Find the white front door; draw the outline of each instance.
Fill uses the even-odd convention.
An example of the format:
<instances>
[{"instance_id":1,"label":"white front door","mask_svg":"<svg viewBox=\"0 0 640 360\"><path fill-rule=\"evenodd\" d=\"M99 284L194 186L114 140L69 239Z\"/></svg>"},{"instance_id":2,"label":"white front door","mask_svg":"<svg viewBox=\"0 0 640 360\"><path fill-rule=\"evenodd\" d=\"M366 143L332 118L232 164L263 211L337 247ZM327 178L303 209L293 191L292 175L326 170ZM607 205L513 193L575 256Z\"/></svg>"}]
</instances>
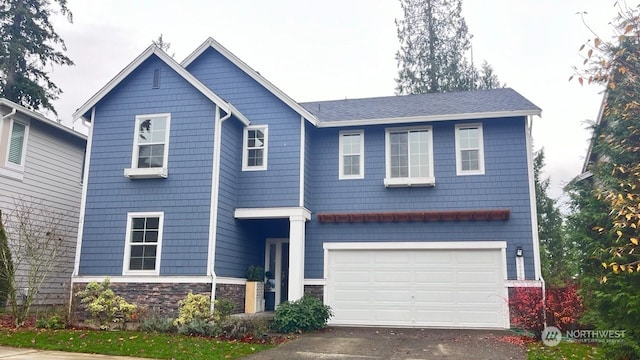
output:
<instances>
[{"instance_id":1,"label":"white front door","mask_svg":"<svg viewBox=\"0 0 640 360\"><path fill-rule=\"evenodd\" d=\"M267 294L264 296L274 296L274 305L276 306L288 300L288 287L289 265L289 239L267 239L265 253L265 274L267 274L268 284L265 292L274 294ZM269 308L269 299L267 299L267 305Z\"/></svg>"}]
</instances>

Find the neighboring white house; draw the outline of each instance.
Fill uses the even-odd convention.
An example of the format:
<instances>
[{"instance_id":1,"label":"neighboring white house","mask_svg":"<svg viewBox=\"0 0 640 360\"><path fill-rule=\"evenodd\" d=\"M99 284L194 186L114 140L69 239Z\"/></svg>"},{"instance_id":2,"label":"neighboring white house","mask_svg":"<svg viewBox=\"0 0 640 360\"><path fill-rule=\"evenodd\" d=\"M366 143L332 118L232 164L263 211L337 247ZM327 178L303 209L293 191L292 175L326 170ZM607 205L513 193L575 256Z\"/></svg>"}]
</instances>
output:
<instances>
[{"instance_id":1,"label":"neighboring white house","mask_svg":"<svg viewBox=\"0 0 640 360\"><path fill-rule=\"evenodd\" d=\"M50 217L59 217L66 230L63 239L63 248L57 258L55 266L41 289L38 303L61 304L68 300L69 283L73 268L82 186L83 164L86 145L86 136L40 114L6 99L0 97L0 208L5 216L13 214L19 203L27 204L45 209ZM10 222L4 225L10 231Z\"/></svg>"}]
</instances>

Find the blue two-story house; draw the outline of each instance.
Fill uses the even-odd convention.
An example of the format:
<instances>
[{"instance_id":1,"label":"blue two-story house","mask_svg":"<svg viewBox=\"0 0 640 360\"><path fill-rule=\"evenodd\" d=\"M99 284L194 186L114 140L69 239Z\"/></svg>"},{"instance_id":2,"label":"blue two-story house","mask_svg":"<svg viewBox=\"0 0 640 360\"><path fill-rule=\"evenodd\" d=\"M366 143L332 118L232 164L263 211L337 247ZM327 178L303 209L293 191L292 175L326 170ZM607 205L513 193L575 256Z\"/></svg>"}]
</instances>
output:
<instances>
[{"instance_id":1,"label":"blue two-story house","mask_svg":"<svg viewBox=\"0 0 640 360\"><path fill-rule=\"evenodd\" d=\"M88 282L109 277L117 292L135 303L175 310L178 301L191 291L243 303L246 268L251 265L262 265L268 272L267 296L277 304L309 294L322 298L335 312L332 324L480 328L509 328L508 289L515 286L537 286L541 284L531 146L531 120L541 110L512 89L297 103L213 39L208 39L180 64L152 45L73 114L91 124L87 154L80 228L73 280L75 292Z\"/></svg>"}]
</instances>

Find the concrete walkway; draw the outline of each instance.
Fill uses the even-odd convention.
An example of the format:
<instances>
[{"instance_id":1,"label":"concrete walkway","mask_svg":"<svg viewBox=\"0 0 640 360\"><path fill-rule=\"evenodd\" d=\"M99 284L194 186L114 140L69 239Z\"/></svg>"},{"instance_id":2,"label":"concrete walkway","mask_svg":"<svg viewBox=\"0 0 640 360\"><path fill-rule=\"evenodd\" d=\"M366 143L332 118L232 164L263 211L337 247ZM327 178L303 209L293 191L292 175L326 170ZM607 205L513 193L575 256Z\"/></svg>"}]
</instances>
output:
<instances>
[{"instance_id":1,"label":"concrete walkway","mask_svg":"<svg viewBox=\"0 0 640 360\"><path fill-rule=\"evenodd\" d=\"M57 351L40 350L32 349L13 348L0 346L0 360L82 360L86 359L99 360L140 360L140 358L118 356L102 355L79 353L72 353Z\"/></svg>"}]
</instances>

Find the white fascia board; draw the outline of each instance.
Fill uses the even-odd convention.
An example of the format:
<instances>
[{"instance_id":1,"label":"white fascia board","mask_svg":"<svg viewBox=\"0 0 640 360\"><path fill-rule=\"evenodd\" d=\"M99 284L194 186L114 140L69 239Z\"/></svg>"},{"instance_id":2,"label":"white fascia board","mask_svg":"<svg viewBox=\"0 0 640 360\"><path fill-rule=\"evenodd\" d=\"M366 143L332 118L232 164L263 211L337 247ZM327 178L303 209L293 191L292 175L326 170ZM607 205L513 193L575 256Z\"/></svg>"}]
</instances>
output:
<instances>
[{"instance_id":1,"label":"white fascia board","mask_svg":"<svg viewBox=\"0 0 640 360\"><path fill-rule=\"evenodd\" d=\"M422 249L445 250L468 249L472 250L479 249L506 249L507 246L506 241L454 241L450 242L445 242L325 242L322 247L326 250L382 250L386 249L401 250L418 250Z\"/></svg>"},{"instance_id":2,"label":"white fascia board","mask_svg":"<svg viewBox=\"0 0 640 360\"><path fill-rule=\"evenodd\" d=\"M219 284L241 285L245 285L247 281L248 280L244 278L224 277L217 277L216 279L216 283Z\"/></svg>"},{"instance_id":3,"label":"white fascia board","mask_svg":"<svg viewBox=\"0 0 640 360\"><path fill-rule=\"evenodd\" d=\"M278 207L276 208L239 208L235 210L234 217L238 219L266 219L281 218L302 217L309 221L311 217L311 212L307 209L303 207Z\"/></svg>"},{"instance_id":4,"label":"white fascia board","mask_svg":"<svg viewBox=\"0 0 640 360\"><path fill-rule=\"evenodd\" d=\"M145 275L133 275L113 276L108 275L104 276L72 276L72 283L102 282L108 277L111 283L203 283L207 284L212 282L212 276L167 276Z\"/></svg>"},{"instance_id":5,"label":"white fascia board","mask_svg":"<svg viewBox=\"0 0 640 360\"><path fill-rule=\"evenodd\" d=\"M31 118L39 121L47 125L63 131L74 136L83 140L87 140L87 136L61 124L54 120L50 119L39 113L35 111L28 109L23 106L9 100L5 98L0 98L0 105L6 106L19 112Z\"/></svg>"},{"instance_id":6,"label":"white fascia board","mask_svg":"<svg viewBox=\"0 0 640 360\"><path fill-rule=\"evenodd\" d=\"M210 37L180 63L185 70L189 65L210 47L217 51L257 82L268 90L282 101L312 124L316 126L318 125L318 121L315 116L295 101L257 72L219 43Z\"/></svg>"},{"instance_id":7,"label":"white fascia board","mask_svg":"<svg viewBox=\"0 0 640 360\"><path fill-rule=\"evenodd\" d=\"M330 121L320 121L317 126L320 128L343 127L355 126L376 125L403 124L425 122L433 122L459 120L499 118L525 116L533 116L531 115L541 116L541 110L523 110L519 111L486 112L472 113L457 114L443 115L437 115L406 117L369 119L350 120Z\"/></svg>"},{"instance_id":8,"label":"white fascia board","mask_svg":"<svg viewBox=\"0 0 640 360\"><path fill-rule=\"evenodd\" d=\"M110 81L75 112L72 117L74 121L86 114L93 107L128 76L151 56L155 55L173 70L224 111L227 113L231 112L242 122L246 125L249 121L242 113L220 97L202 83L161 49L154 45L151 45L132 62L122 70Z\"/></svg>"},{"instance_id":9,"label":"white fascia board","mask_svg":"<svg viewBox=\"0 0 640 360\"><path fill-rule=\"evenodd\" d=\"M537 287L541 288L542 286L542 281L536 280L506 280L505 283L505 287Z\"/></svg>"}]
</instances>

